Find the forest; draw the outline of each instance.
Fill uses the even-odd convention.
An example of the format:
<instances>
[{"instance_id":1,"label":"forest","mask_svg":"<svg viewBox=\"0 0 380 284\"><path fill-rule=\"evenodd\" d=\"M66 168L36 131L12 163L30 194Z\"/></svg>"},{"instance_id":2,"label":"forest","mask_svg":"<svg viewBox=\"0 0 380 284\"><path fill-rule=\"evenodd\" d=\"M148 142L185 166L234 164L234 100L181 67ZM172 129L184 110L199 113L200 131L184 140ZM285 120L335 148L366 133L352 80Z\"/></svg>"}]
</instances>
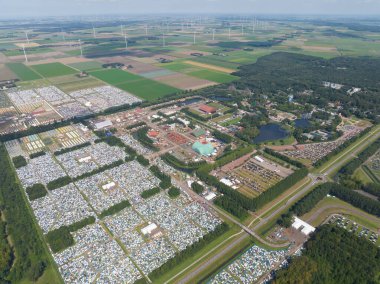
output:
<instances>
[{"instance_id":1,"label":"forest","mask_svg":"<svg viewBox=\"0 0 380 284\"><path fill-rule=\"evenodd\" d=\"M1 268L5 270L0 271L4 283L14 283L23 280L36 281L44 272L47 267L51 265L48 257L48 253L44 246L32 217L28 209L26 201L23 195L23 191L18 182L14 171L5 147L2 143L0 146L0 177L0 205L1 211L7 222L7 232L12 238L15 260L11 270L7 269L6 265ZM13 257L9 254L13 252L7 250L5 257Z\"/></svg>"},{"instance_id":2,"label":"forest","mask_svg":"<svg viewBox=\"0 0 380 284\"><path fill-rule=\"evenodd\" d=\"M378 283L380 279L380 249L364 238L359 237L342 228L331 225L325 225L317 229L317 230L306 243L303 251L302 256L291 259L290 264L286 269L280 270L276 273L274 283L279 284L283 284L302 283L306 284L311 283L343 283L347 284L362 283Z\"/></svg>"},{"instance_id":3,"label":"forest","mask_svg":"<svg viewBox=\"0 0 380 284\"><path fill-rule=\"evenodd\" d=\"M303 104L311 102L319 107L326 107L329 102L340 101L346 112L362 117L375 118L380 112L380 98L377 94L380 89L380 84L378 78L380 78L380 59L375 59L363 57L354 58L344 57L339 57L328 60L317 57L303 55L283 52L278 52L259 58L255 64L242 66L234 75L241 77L241 80L235 82L236 87L240 89L250 88L254 93L271 94L282 92L286 94L295 94L295 101ZM324 81L345 85L339 90L323 87ZM363 91L348 96L347 91L353 87L361 88ZM313 95L305 95L304 91L313 90Z\"/></svg>"}]
</instances>

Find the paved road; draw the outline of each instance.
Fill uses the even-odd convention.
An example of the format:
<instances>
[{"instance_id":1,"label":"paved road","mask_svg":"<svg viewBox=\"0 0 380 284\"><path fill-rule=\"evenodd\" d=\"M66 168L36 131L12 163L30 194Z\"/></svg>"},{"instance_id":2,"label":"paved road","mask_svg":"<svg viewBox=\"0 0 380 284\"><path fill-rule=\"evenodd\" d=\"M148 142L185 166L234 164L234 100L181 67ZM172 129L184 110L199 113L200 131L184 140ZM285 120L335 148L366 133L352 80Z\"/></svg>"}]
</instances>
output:
<instances>
[{"instance_id":1,"label":"paved road","mask_svg":"<svg viewBox=\"0 0 380 284\"><path fill-rule=\"evenodd\" d=\"M380 223L380 218L378 218L369 214L367 214L358 209L353 208L347 205L348 206L342 205L325 205L317 210L307 221L309 223L313 222L314 220L318 218L320 214L321 214L325 211L331 209L337 209L336 213L342 212L338 210L346 210L349 212L351 212L356 215L372 221L378 224Z\"/></svg>"},{"instance_id":2,"label":"paved road","mask_svg":"<svg viewBox=\"0 0 380 284\"><path fill-rule=\"evenodd\" d=\"M201 274L205 268L206 267L208 267L213 263L223 258L225 254L229 253L234 250L235 246L236 246L241 242L243 242L247 237L248 239L248 234L244 233L242 233L239 237L232 242L223 250L212 256L211 258L200 264L183 278L177 282L176 283L184 284L187 283L194 283L193 280L196 276Z\"/></svg>"}]
</instances>

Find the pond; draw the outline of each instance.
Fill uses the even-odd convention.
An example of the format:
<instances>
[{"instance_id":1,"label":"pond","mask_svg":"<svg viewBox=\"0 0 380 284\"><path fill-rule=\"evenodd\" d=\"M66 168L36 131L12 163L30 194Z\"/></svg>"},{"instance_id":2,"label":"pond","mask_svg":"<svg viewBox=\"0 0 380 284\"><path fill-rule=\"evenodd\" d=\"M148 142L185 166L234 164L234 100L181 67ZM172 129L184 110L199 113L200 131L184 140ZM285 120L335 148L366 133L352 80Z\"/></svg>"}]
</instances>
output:
<instances>
[{"instance_id":1,"label":"pond","mask_svg":"<svg viewBox=\"0 0 380 284\"><path fill-rule=\"evenodd\" d=\"M233 99L232 97L224 96L211 96L210 98L214 100L221 101L232 101Z\"/></svg>"},{"instance_id":2,"label":"pond","mask_svg":"<svg viewBox=\"0 0 380 284\"><path fill-rule=\"evenodd\" d=\"M181 106L184 106L192 104L198 102L202 100L202 98L191 98L193 99L188 99L178 104Z\"/></svg>"},{"instance_id":3,"label":"pond","mask_svg":"<svg viewBox=\"0 0 380 284\"><path fill-rule=\"evenodd\" d=\"M280 125L272 123L271 123L260 127L260 134L252 141L256 144L274 140L285 139L289 134L287 130L283 129Z\"/></svg>"},{"instance_id":4,"label":"pond","mask_svg":"<svg viewBox=\"0 0 380 284\"><path fill-rule=\"evenodd\" d=\"M295 127L298 128L306 128L310 126L310 123L308 119L300 118L302 119L298 119L294 120L295 124Z\"/></svg>"}]
</instances>

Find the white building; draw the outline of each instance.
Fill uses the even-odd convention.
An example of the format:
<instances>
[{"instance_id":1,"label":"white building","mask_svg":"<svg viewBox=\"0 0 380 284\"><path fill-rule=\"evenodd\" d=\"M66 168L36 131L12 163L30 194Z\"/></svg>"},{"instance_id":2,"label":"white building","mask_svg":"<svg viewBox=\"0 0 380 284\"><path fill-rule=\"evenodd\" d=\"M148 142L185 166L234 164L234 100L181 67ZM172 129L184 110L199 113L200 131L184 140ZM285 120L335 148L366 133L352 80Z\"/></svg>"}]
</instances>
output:
<instances>
[{"instance_id":1,"label":"white building","mask_svg":"<svg viewBox=\"0 0 380 284\"><path fill-rule=\"evenodd\" d=\"M151 234L154 230L158 228L156 224L154 223L152 223L147 226L141 229L141 232L145 235Z\"/></svg>"},{"instance_id":2,"label":"white building","mask_svg":"<svg viewBox=\"0 0 380 284\"><path fill-rule=\"evenodd\" d=\"M105 121L98 122L94 124L94 126L95 130L99 130L113 125L111 121L109 120L103 120Z\"/></svg>"},{"instance_id":3,"label":"white building","mask_svg":"<svg viewBox=\"0 0 380 284\"><path fill-rule=\"evenodd\" d=\"M315 228L309 224L300 219L296 217L294 217L294 224L293 222L292 227L296 229L296 230L300 230L303 234L307 236L311 233L315 231Z\"/></svg>"}]
</instances>

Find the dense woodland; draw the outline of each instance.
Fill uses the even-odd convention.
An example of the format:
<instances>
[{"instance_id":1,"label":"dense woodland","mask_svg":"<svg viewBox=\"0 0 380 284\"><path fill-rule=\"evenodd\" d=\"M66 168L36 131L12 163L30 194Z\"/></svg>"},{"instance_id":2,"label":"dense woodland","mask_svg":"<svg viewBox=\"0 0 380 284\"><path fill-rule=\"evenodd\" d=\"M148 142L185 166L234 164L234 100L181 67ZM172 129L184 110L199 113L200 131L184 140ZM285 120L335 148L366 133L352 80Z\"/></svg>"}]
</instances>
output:
<instances>
[{"instance_id":1,"label":"dense woodland","mask_svg":"<svg viewBox=\"0 0 380 284\"><path fill-rule=\"evenodd\" d=\"M4 239L0 241L4 255L5 265L1 266L2 283L14 283L23 280L35 281L42 275L46 268L50 265L47 252L39 235L32 217L27 207L27 203L23 196L22 189L17 181L15 173L9 159L5 146L1 143L0 148L0 209L7 222L6 224L7 232L12 238L15 259L11 271L6 264L13 260L13 251L8 248L5 244Z\"/></svg>"},{"instance_id":2,"label":"dense woodland","mask_svg":"<svg viewBox=\"0 0 380 284\"><path fill-rule=\"evenodd\" d=\"M380 90L380 83L378 78L380 78L380 59L376 59L363 57L356 58L344 57L339 57L328 60L322 58L291 53L279 52L259 58L255 64L242 66L235 75L240 76L241 80L234 82L238 89L244 89L248 87L256 93L269 94L267 95L282 93L295 95L295 100L301 104L310 103L314 104L320 107L326 107L329 102L341 102L347 114L351 113L361 117L368 117L373 118L380 113L380 97L377 95ZM337 90L323 86L324 81L336 83L344 85L343 89ZM348 96L347 91L353 87L363 88L361 92ZM308 95L303 92L313 90L313 93Z\"/></svg>"},{"instance_id":3,"label":"dense woodland","mask_svg":"<svg viewBox=\"0 0 380 284\"><path fill-rule=\"evenodd\" d=\"M290 265L285 269L277 272L274 283L278 284L309 283L340 283L350 284L359 283L379 283L380 279L380 249L365 239L356 236L350 233L345 229L330 225L324 225L318 229L306 243L302 256L292 259Z\"/></svg>"}]
</instances>

